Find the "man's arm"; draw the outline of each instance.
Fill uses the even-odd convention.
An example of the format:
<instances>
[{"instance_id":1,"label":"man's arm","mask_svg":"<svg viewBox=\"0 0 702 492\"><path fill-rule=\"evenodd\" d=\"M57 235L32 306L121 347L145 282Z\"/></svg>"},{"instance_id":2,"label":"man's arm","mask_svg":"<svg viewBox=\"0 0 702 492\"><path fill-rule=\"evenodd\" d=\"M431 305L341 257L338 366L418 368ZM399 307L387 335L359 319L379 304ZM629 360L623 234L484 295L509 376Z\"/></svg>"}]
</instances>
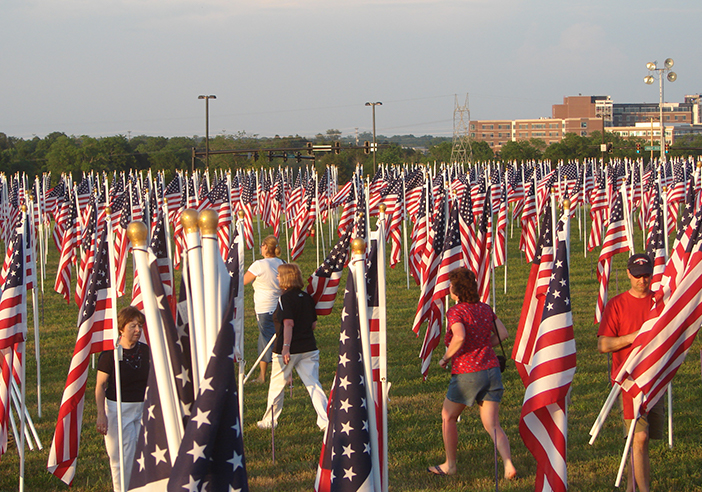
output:
<instances>
[{"instance_id":1,"label":"man's arm","mask_svg":"<svg viewBox=\"0 0 702 492\"><path fill-rule=\"evenodd\" d=\"M598 349L600 353L608 353L617 351L625 348L632 344L639 331L623 336L598 336Z\"/></svg>"}]
</instances>

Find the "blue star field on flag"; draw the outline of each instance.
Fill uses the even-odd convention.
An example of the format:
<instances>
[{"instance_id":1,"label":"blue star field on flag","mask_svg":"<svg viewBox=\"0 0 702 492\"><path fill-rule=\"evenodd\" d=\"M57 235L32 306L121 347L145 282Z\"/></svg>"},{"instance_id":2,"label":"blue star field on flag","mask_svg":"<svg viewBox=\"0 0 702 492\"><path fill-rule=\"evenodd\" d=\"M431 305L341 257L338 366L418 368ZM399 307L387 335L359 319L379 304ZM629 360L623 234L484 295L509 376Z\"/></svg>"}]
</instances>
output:
<instances>
[{"instance_id":1,"label":"blue star field on flag","mask_svg":"<svg viewBox=\"0 0 702 492\"><path fill-rule=\"evenodd\" d=\"M354 284L353 275L348 275L342 314L338 364L329 409L329 425L325 435L325 441L318 474L327 478L328 484L319 483L318 490L345 491L371 490L372 479L371 472L372 466L370 434L366 394L357 300Z\"/></svg>"},{"instance_id":2,"label":"blue star field on flag","mask_svg":"<svg viewBox=\"0 0 702 492\"><path fill-rule=\"evenodd\" d=\"M248 491L248 482L244 455L243 438L239 414L237 380L234 363L235 334L234 329L234 302L230 301L227 311L199 390L179 451L168 486L168 492L197 491L217 492Z\"/></svg>"}]
</instances>

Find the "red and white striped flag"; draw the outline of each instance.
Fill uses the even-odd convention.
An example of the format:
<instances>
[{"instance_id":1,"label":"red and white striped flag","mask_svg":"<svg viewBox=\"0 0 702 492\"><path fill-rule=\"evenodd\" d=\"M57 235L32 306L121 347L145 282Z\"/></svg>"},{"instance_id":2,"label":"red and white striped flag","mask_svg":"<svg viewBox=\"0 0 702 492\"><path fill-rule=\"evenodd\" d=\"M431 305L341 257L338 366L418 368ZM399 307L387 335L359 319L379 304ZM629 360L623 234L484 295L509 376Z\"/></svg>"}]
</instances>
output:
<instances>
[{"instance_id":1,"label":"red and white striped flag","mask_svg":"<svg viewBox=\"0 0 702 492\"><path fill-rule=\"evenodd\" d=\"M534 491L566 492L567 488L566 452L567 448L567 422L566 399L576 368L576 350L573 329L567 247L568 222L560 233L552 274L545 300L543 312L536 336L530 365L525 367L528 378L520 420L520 433L525 444L535 458L537 465Z\"/></svg>"},{"instance_id":2,"label":"red and white striped flag","mask_svg":"<svg viewBox=\"0 0 702 492\"><path fill-rule=\"evenodd\" d=\"M308 279L307 291L316 303L315 308L318 316L331 314L341 277L348 258L349 247L354 226L354 221L348 222L345 233L336 244L322 264Z\"/></svg>"},{"instance_id":3,"label":"red and white striped flag","mask_svg":"<svg viewBox=\"0 0 702 492\"><path fill-rule=\"evenodd\" d=\"M541 226L541 233L537 247L536 255L532 263L525 294L523 305L513 348L512 356L525 388L528 383L527 367L531 365L535 342L543 311L545 296L551 277L554 253L553 236L553 222L550 202L546 209Z\"/></svg>"},{"instance_id":4,"label":"red and white striped flag","mask_svg":"<svg viewBox=\"0 0 702 492\"><path fill-rule=\"evenodd\" d=\"M642 403L642 412L647 412L665 392L685 358L702 324L702 241L698 241L682 276L658 316L653 309L650 317L645 321L632 344L632 351L615 378L615 382L634 399L640 398Z\"/></svg>"},{"instance_id":5,"label":"red and white striped flag","mask_svg":"<svg viewBox=\"0 0 702 492\"><path fill-rule=\"evenodd\" d=\"M609 217L609 222L600 254L598 262L597 278L600 284L595 315L595 324L600 323L607 299L608 283L611 270L611 263L614 255L620 253L625 252L630 249L630 245L628 227L624 215L624 208L622 193L617 192Z\"/></svg>"},{"instance_id":6,"label":"red and white striped flag","mask_svg":"<svg viewBox=\"0 0 702 492\"><path fill-rule=\"evenodd\" d=\"M75 472L80 440L85 391L87 383L90 354L113 349L113 323L117 321L111 318L112 304L108 253L107 228L103 228L95 263L96 267L91 273L86 294L78 318L78 335L59 411L58 420L47 464L47 469L67 484L71 485Z\"/></svg>"}]
</instances>

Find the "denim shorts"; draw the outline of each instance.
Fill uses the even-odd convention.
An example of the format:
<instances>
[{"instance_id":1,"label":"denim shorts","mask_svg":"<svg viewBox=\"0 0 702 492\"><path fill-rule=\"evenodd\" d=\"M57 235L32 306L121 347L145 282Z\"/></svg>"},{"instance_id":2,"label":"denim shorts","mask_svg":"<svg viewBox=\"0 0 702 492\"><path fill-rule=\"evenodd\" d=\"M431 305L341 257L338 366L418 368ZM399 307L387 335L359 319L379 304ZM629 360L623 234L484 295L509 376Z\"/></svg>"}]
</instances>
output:
<instances>
[{"instance_id":1,"label":"denim shorts","mask_svg":"<svg viewBox=\"0 0 702 492\"><path fill-rule=\"evenodd\" d=\"M259 331L258 346L258 354L260 355L264 350L266 346L275 333L275 325L273 319L273 315L268 313L256 314ZM272 359L272 346L266 353L263 358L262 361L270 363Z\"/></svg>"},{"instance_id":2,"label":"denim shorts","mask_svg":"<svg viewBox=\"0 0 702 492\"><path fill-rule=\"evenodd\" d=\"M500 402L504 391L499 366L485 370L476 372L452 375L447 392L446 397L450 401L468 406L472 406L475 401L479 402L486 401Z\"/></svg>"}]
</instances>

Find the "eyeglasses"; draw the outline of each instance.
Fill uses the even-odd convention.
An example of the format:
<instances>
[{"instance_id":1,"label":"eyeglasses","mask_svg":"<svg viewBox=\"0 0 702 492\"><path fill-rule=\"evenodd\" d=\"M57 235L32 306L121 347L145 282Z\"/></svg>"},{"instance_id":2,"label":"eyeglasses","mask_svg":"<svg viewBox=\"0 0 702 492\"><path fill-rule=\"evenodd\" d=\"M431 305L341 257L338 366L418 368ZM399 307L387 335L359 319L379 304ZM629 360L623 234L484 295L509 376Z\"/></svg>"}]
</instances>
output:
<instances>
[{"instance_id":1,"label":"eyeglasses","mask_svg":"<svg viewBox=\"0 0 702 492\"><path fill-rule=\"evenodd\" d=\"M638 279L643 277L644 278L649 278L652 276L649 274L634 275L632 274L633 277Z\"/></svg>"}]
</instances>

